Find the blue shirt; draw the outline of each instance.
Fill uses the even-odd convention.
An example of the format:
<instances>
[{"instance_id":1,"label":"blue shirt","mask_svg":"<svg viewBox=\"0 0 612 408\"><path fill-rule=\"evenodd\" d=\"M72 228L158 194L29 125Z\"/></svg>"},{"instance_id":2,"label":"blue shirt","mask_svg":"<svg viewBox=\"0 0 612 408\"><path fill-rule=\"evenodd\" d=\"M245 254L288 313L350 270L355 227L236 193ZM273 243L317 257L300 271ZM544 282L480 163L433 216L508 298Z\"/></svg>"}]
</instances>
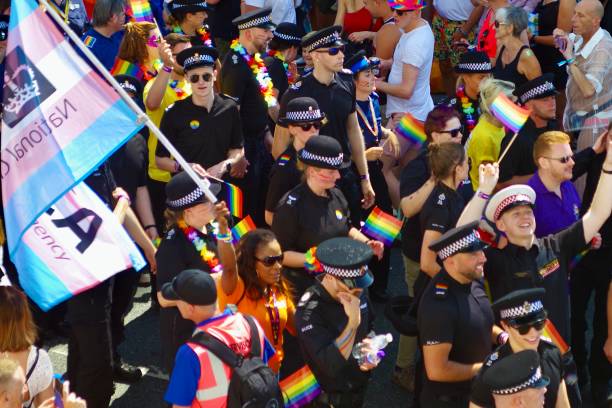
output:
<instances>
[{"instance_id":1,"label":"blue shirt","mask_svg":"<svg viewBox=\"0 0 612 408\"><path fill-rule=\"evenodd\" d=\"M364 139L365 147L367 148L379 146L378 145L382 135L381 117L379 101L379 97L376 93L372 93L366 101L361 101L357 100L356 103L360 110L357 114L358 120ZM373 116L370 108L370 99L372 102L372 106L376 122L374 126ZM378 129L376 137L368 127L369 126L374 130ZM361 116L362 112L366 120Z\"/></svg>"},{"instance_id":2,"label":"blue shirt","mask_svg":"<svg viewBox=\"0 0 612 408\"><path fill-rule=\"evenodd\" d=\"M536 191L536 199L534 211L536 222L536 227L535 236L539 238L556 233L568 227L577 221L580 217L580 211L581 203L580 198L573 184L569 181L565 181L560 185L561 198L554 192L548 190L540 178L537 171L526 183Z\"/></svg>"},{"instance_id":3,"label":"blue shirt","mask_svg":"<svg viewBox=\"0 0 612 408\"><path fill-rule=\"evenodd\" d=\"M118 53L120 44L124 35L123 30L114 34L109 38L99 33L95 29L91 28L83 35L82 39L84 43L90 50L100 61L109 72L113 66Z\"/></svg>"}]
</instances>

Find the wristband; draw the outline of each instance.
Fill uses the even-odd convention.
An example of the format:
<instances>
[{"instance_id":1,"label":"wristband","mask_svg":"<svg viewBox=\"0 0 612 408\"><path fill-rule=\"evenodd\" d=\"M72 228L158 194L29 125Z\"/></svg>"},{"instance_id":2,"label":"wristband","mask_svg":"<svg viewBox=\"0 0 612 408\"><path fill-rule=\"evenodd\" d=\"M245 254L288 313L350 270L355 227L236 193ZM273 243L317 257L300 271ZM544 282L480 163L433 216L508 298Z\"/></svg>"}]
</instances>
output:
<instances>
[{"instance_id":1,"label":"wristband","mask_svg":"<svg viewBox=\"0 0 612 408\"><path fill-rule=\"evenodd\" d=\"M481 191L478 191L478 197L484 199L484 200L488 200L490 199L490 195L485 193Z\"/></svg>"},{"instance_id":2,"label":"wristband","mask_svg":"<svg viewBox=\"0 0 612 408\"><path fill-rule=\"evenodd\" d=\"M222 234L224 233L220 233L216 234L217 241L218 240L222 242L231 243L233 239L231 233L227 232L229 233Z\"/></svg>"},{"instance_id":3,"label":"wristband","mask_svg":"<svg viewBox=\"0 0 612 408\"><path fill-rule=\"evenodd\" d=\"M369 180L370 178L369 179L369 174L364 174L366 175L361 175L359 176L360 180Z\"/></svg>"},{"instance_id":4,"label":"wristband","mask_svg":"<svg viewBox=\"0 0 612 408\"><path fill-rule=\"evenodd\" d=\"M178 161L175 161L174 164L174 173L178 173L180 170L180 165Z\"/></svg>"},{"instance_id":5,"label":"wristband","mask_svg":"<svg viewBox=\"0 0 612 408\"><path fill-rule=\"evenodd\" d=\"M117 196L117 201L118 201L122 198L124 198L128 203L128 205L131 205L131 201L128 195L124 193L122 193Z\"/></svg>"},{"instance_id":6,"label":"wristband","mask_svg":"<svg viewBox=\"0 0 612 408\"><path fill-rule=\"evenodd\" d=\"M156 225L152 224L151 225L147 225L142 228L145 230L152 228L156 228Z\"/></svg>"},{"instance_id":7,"label":"wristband","mask_svg":"<svg viewBox=\"0 0 612 408\"><path fill-rule=\"evenodd\" d=\"M605 174L612 174L612 170L607 170L602 167L602 172Z\"/></svg>"},{"instance_id":8,"label":"wristband","mask_svg":"<svg viewBox=\"0 0 612 408\"><path fill-rule=\"evenodd\" d=\"M562 61L561 61L556 64L560 67L567 64L567 65L571 65L575 61L575 57Z\"/></svg>"},{"instance_id":9,"label":"wristband","mask_svg":"<svg viewBox=\"0 0 612 408\"><path fill-rule=\"evenodd\" d=\"M509 335L507 332L503 331L498 335L496 340L498 345L502 345L506 343L509 337Z\"/></svg>"},{"instance_id":10,"label":"wristband","mask_svg":"<svg viewBox=\"0 0 612 408\"><path fill-rule=\"evenodd\" d=\"M166 65L162 66L162 71L163 71L167 73L170 73L174 70L173 69L172 67L164 66Z\"/></svg>"}]
</instances>

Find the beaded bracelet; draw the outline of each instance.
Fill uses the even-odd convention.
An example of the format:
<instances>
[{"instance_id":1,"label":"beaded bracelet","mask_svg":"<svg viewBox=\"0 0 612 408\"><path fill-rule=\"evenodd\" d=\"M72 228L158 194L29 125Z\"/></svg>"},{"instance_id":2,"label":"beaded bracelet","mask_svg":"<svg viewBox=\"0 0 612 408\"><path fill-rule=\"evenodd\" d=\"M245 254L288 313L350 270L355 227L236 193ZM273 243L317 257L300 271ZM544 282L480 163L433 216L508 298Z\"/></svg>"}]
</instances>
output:
<instances>
[{"instance_id":1,"label":"beaded bracelet","mask_svg":"<svg viewBox=\"0 0 612 408\"><path fill-rule=\"evenodd\" d=\"M232 241L232 237L231 233L227 232L229 233L222 234L224 233L220 233L216 234L217 241L218 240L222 242L231 243Z\"/></svg>"}]
</instances>

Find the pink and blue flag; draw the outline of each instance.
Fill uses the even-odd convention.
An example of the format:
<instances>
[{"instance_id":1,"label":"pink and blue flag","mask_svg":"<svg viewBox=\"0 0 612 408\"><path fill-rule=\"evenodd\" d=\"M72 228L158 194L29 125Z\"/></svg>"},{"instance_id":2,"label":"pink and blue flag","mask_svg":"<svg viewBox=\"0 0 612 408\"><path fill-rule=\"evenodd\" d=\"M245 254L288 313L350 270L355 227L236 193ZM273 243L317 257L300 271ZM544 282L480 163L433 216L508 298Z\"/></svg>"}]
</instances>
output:
<instances>
[{"instance_id":1,"label":"pink and blue flag","mask_svg":"<svg viewBox=\"0 0 612 408\"><path fill-rule=\"evenodd\" d=\"M113 226L107 231L115 231L108 236L102 237L106 224L118 221L91 208L99 198L85 199L81 188L73 189L141 128L136 115L110 86L82 60L42 8L33 0L12 0L5 62L0 172L9 252L18 269L21 283L31 297L44 309L95 285L109 275L131 267L142 267L142 257L131 251L136 249L133 244L119 250L123 255L120 270L113 261L105 268L109 256L96 258L95 241L85 246L76 244L81 257L71 256L71 261L63 264L52 263L50 259L62 253L59 248L67 249L71 242L61 241L63 234L54 235L36 223L44 223L47 216L54 217L61 213L65 221L72 215L93 211L88 220L100 218L102 224L94 235L94 241L103 237L108 244L125 245L126 236L119 234ZM81 260L83 267L98 263L90 275L81 275L82 270L74 267ZM50 216L47 212L55 203L65 210L56 209ZM46 294L47 288L54 288L51 295ZM70 198L74 193L82 199ZM68 207L75 211L69 215ZM61 224L61 220L51 218Z\"/></svg>"}]
</instances>

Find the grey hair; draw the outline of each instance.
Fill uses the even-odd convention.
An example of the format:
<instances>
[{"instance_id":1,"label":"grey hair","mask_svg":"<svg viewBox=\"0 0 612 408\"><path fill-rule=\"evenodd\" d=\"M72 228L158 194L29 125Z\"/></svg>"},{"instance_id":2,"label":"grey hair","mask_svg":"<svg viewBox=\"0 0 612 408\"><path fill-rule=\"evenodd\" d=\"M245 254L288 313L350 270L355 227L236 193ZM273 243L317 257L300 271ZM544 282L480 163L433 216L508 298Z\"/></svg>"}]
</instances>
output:
<instances>
[{"instance_id":1,"label":"grey hair","mask_svg":"<svg viewBox=\"0 0 612 408\"><path fill-rule=\"evenodd\" d=\"M118 15L125 11L126 1L124 0L97 0L95 4L93 12L92 25L95 27L103 26L107 24L111 19L114 15Z\"/></svg>"},{"instance_id":2,"label":"grey hair","mask_svg":"<svg viewBox=\"0 0 612 408\"><path fill-rule=\"evenodd\" d=\"M519 37L524 30L528 27L528 15L526 11L522 8L518 7L505 7L497 10L495 17L496 17L496 20L512 26L513 28L512 33L514 37Z\"/></svg>"}]
</instances>

